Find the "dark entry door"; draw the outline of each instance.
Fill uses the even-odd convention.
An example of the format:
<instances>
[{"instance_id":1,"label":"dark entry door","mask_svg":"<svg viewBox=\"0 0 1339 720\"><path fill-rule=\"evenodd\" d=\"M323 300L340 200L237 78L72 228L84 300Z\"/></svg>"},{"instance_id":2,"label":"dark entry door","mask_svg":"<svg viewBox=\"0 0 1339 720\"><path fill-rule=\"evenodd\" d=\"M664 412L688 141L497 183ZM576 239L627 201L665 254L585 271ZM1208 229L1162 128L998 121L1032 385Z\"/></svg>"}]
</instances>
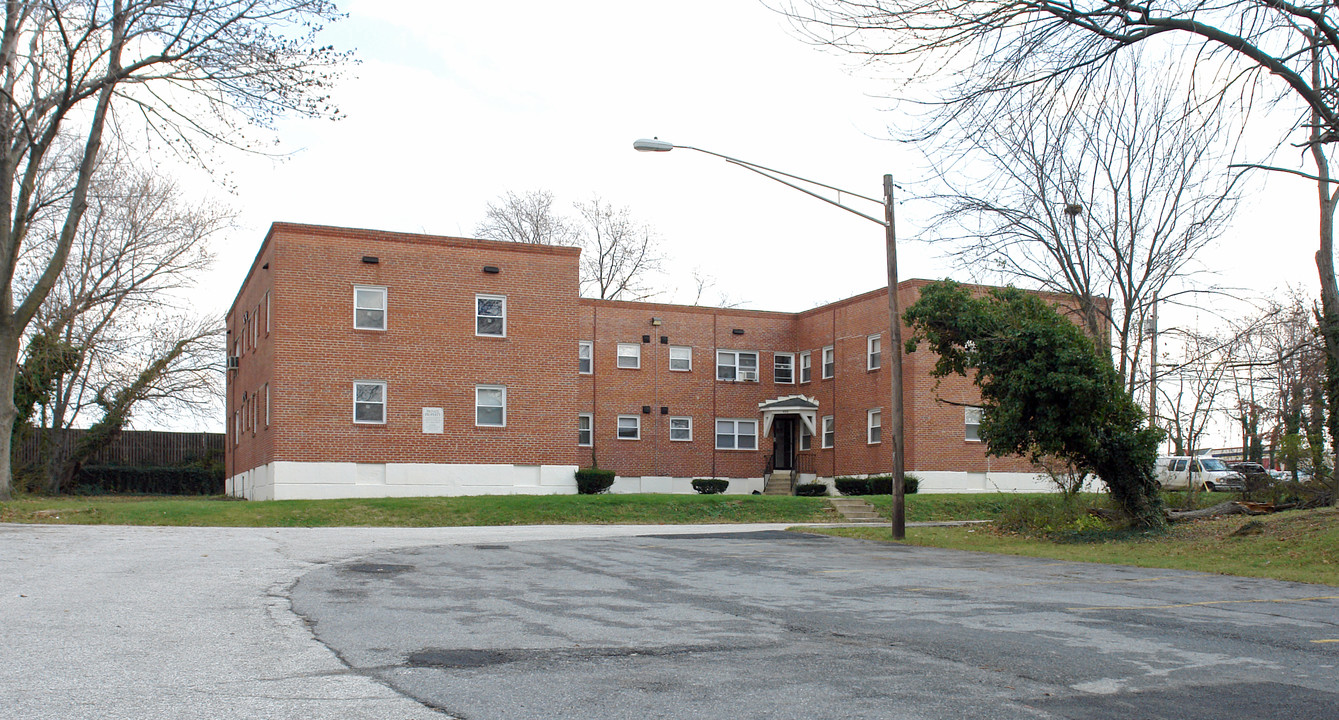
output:
<instances>
[{"instance_id":1,"label":"dark entry door","mask_svg":"<svg viewBox=\"0 0 1339 720\"><path fill-rule=\"evenodd\" d=\"M774 451L773 462L775 470L794 470L794 461L795 419L785 417L778 417L773 419L772 430L774 442Z\"/></svg>"}]
</instances>

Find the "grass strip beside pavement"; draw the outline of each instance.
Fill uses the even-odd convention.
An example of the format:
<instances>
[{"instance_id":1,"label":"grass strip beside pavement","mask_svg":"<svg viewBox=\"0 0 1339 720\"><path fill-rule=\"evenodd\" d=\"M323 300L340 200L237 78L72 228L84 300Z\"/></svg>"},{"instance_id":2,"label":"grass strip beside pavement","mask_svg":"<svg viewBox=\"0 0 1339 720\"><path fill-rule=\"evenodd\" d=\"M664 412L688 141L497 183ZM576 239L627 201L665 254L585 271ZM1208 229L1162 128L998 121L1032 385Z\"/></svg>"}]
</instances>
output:
<instances>
[{"instance_id":1,"label":"grass strip beside pavement","mask_svg":"<svg viewBox=\"0 0 1339 720\"><path fill-rule=\"evenodd\" d=\"M420 527L563 524L694 524L771 522L784 523L826 522L835 519L824 499L782 496L630 494L626 495L530 495L266 501L242 501L225 498L142 497L31 497L0 503L0 522L27 523L250 527L346 527L351 526Z\"/></svg>"},{"instance_id":2,"label":"grass strip beside pavement","mask_svg":"<svg viewBox=\"0 0 1339 720\"><path fill-rule=\"evenodd\" d=\"M1339 509L1328 508L1306 511L1290 511L1259 517L1236 516L1174 525L1167 532L1145 533L1118 531L1080 533L1060 538L1041 538L999 532L988 526L907 528L907 543L915 545L1077 561L1187 570L1339 586ZM808 528L804 531L870 540L891 541L888 526L864 528ZM1248 532L1238 535L1232 534L1245 528Z\"/></svg>"}]
</instances>

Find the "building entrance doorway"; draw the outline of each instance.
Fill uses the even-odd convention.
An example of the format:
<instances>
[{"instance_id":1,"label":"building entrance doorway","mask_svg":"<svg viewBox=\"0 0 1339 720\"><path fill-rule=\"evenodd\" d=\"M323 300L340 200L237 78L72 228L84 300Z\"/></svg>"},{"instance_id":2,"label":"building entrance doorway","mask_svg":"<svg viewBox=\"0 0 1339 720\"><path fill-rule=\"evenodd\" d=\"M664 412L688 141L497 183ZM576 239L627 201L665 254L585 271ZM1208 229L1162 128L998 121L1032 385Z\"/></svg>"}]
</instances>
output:
<instances>
[{"instance_id":1,"label":"building entrance doorway","mask_svg":"<svg viewBox=\"0 0 1339 720\"><path fill-rule=\"evenodd\" d=\"M773 467L777 470L793 470L795 466L795 445L796 419L792 417L776 417L773 421L772 433L774 442L773 449Z\"/></svg>"}]
</instances>

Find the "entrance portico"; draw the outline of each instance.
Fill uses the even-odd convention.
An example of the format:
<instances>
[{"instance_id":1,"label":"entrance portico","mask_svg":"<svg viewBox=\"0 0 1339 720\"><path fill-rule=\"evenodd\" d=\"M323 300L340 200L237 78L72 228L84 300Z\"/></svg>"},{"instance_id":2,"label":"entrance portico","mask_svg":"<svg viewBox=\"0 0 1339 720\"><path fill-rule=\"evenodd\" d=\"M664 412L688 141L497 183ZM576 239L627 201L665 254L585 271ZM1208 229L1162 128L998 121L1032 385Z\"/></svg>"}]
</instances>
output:
<instances>
[{"instance_id":1,"label":"entrance portico","mask_svg":"<svg viewBox=\"0 0 1339 720\"><path fill-rule=\"evenodd\" d=\"M758 406L763 417L762 435L773 437L773 451L768 463L767 480L771 480L771 475L784 475L789 485L793 485L798 471L797 454L802 426L810 437L816 435L817 399L801 395L789 395L762 402Z\"/></svg>"}]
</instances>

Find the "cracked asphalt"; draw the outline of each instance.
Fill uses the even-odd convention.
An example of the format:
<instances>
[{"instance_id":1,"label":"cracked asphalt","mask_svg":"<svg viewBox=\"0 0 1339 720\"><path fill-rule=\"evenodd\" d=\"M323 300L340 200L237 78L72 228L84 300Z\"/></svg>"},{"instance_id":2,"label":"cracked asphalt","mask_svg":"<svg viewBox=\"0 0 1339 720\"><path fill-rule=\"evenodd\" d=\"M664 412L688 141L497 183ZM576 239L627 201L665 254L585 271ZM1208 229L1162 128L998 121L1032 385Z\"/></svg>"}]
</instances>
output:
<instances>
[{"instance_id":1,"label":"cracked asphalt","mask_svg":"<svg viewBox=\"0 0 1339 720\"><path fill-rule=\"evenodd\" d=\"M441 545L540 541L677 532L702 532L705 528L640 526L389 529L385 528L166 528L106 526L0 525L0 718L8 720L198 718L225 719L441 719L442 714L384 684L376 676L353 670L315 637L306 622L291 610L289 592L300 575L331 562L344 563L368 554Z\"/></svg>"},{"instance_id":2,"label":"cracked asphalt","mask_svg":"<svg viewBox=\"0 0 1339 720\"><path fill-rule=\"evenodd\" d=\"M777 532L780 526L257 529L0 525L0 718L555 718L1015 718L1229 720L1237 718L1307 720L1339 716L1339 588L1170 571L1091 565L897 546Z\"/></svg>"},{"instance_id":3,"label":"cracked asphalt","mask_svg":"<svg viewBox=\"0 0 1339 720\"><path fill-rule=\"evenodd\" d=\"M463 545L392 552L322 567L301 577L292 592L294 609L310 621L316 635L348 664L455 718L826 718L1143 720L1333 720L1339 712L1339 588L1192 573L894 546L792 532L729 533Z\"/></svg>"}]
</instances>

